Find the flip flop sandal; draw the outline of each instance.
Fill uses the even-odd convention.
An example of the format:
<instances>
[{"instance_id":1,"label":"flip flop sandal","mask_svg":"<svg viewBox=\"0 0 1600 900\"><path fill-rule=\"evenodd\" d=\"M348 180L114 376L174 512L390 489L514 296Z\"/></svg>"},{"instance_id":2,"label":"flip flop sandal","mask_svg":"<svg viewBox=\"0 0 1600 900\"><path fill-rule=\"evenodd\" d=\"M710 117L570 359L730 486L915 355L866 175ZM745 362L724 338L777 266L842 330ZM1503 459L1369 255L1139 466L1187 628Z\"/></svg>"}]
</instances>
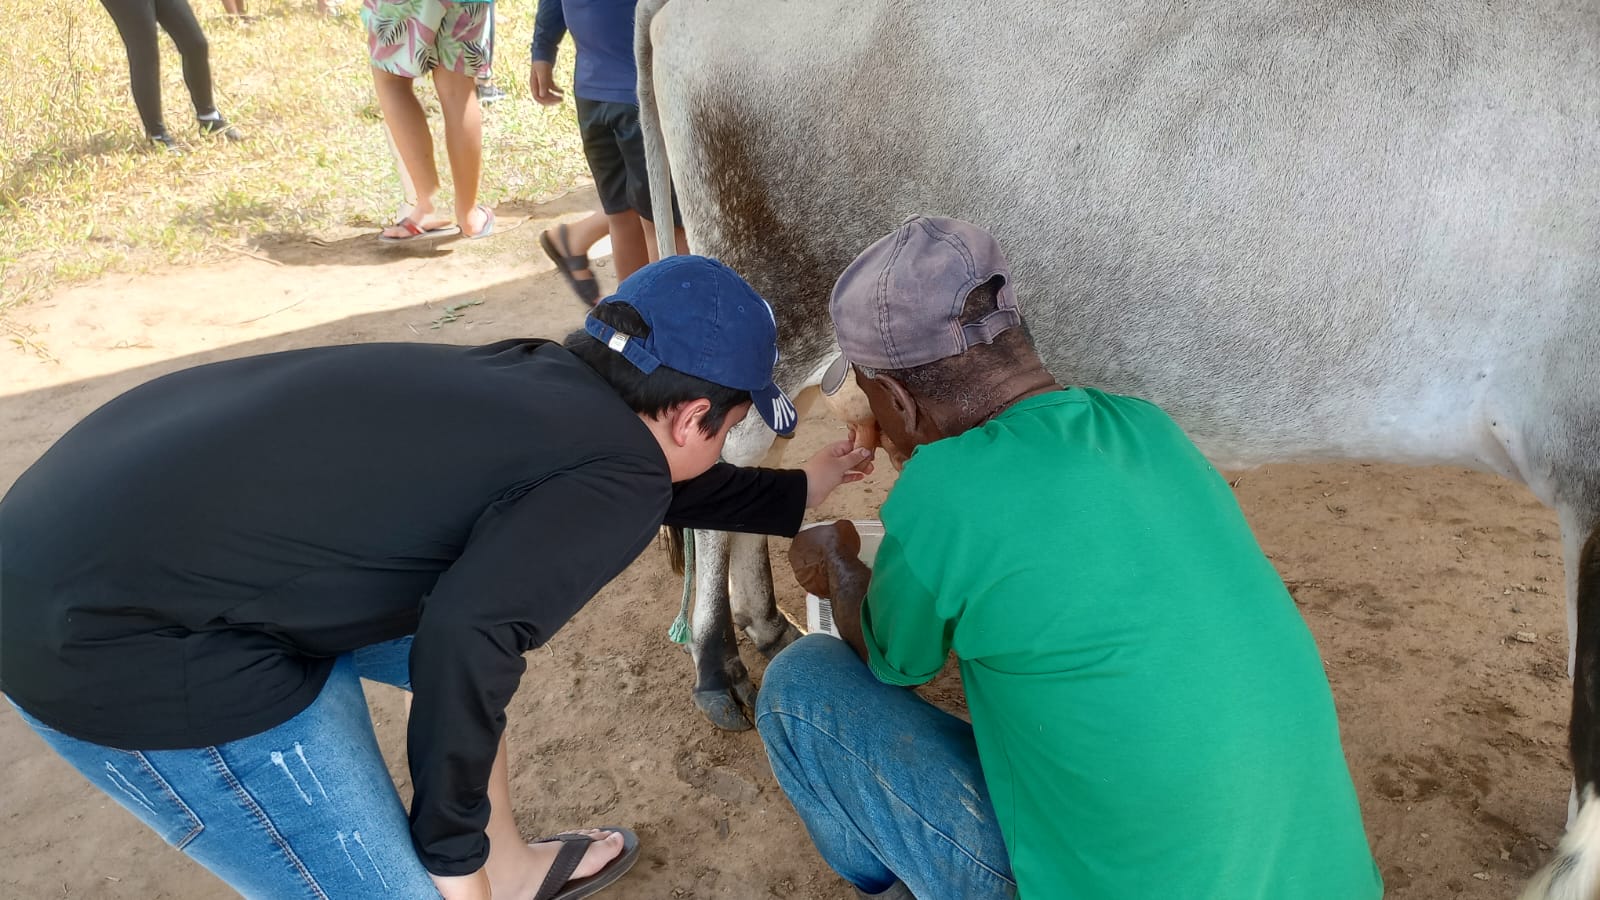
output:
<instances>
[{"instance_id":1,"label":"flip flop sandal","mask_svg":"<svg viewBox=\"0 0 1600 900\"><path fill-rule=\"evenodd\" d=\"M564 255L550 238L548 232L542 232L539 238L539 243L549 259L555 264L557 272L566 280L572 290L586 306L593 307L601 297L597 280L593 278L582 280L575 278L574 271L590 270L590 262L586 254ZM568 225L562 224L556 228L562 246L570 248Z\"/></svg>"},{"instance_id":2,"label":"flip flop sandal","mask_svg":"<svg viewBox=\"0 0 1600 900\"><path fill-rule=\"evenodd\" d=\"M483 226L478 233L469 235L467 237L474 240L488 237L494 234L496 221L495 214L493 210L481 204L475 208L483 211L485 215L485 221Z\"/></svg>"},{"instance_id":3,"label":"flip flop sandal","mask_svg":"<svg viewBox=\"0 0 1600 900\"><path fill-rule=\"evenodd\" d=\"M569 880L594 838L580 834L561 834L538 842L562 841L550 871L534 895L532 900L577 900L588 897L614 882L629 870L638 859L638 838L630 829L619 827L603 827L595 830L621 834L624 839L624 847L621 853L598 872L585 878Z\"/></svg>"},{"instance_id":4,"label":"flip flop sandal","mask_svg":"<svg viewBox=\"0 0 1600 900\"><path fill-rule=\"evenodd\" d=\"M379 234L379 243L394 244L417 242L429 242L461 234L460 226L454 224L439 226L428 229L422 228L418 222L408 215L394 224L409 233L403 237L393 237Z\"/></svg>"}]
</instances>

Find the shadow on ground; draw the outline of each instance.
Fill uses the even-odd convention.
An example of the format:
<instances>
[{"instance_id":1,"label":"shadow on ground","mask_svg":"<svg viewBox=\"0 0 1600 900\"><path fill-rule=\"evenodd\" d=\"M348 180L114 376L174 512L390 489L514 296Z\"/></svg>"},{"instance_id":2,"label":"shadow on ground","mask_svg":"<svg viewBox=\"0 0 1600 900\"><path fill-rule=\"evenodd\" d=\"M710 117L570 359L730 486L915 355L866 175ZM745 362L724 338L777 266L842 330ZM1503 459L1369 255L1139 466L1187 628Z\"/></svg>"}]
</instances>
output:
<instances>
[{"instance_id":1,"label":"shadow on ground","mask_svg":"<svg viewBox=\"0 0 1600 900\"><path fill-rule=\"evenodd\" d=\"M474 243L464 238L397 244L384 244L377 241L380 229L372 228L329 239L320 239L289 231L264 232L256 238L257 249L264 257L280 264L294 266L321 266L384 265L406 257L445 258L462 246ZM593 189L582 189L548 202L538 204L516 201L502 203L494 207L497 219L496 233L482 243L499 242L525 222L560 217L593 209L596 201Z\"/></svg>"}]
</instances>

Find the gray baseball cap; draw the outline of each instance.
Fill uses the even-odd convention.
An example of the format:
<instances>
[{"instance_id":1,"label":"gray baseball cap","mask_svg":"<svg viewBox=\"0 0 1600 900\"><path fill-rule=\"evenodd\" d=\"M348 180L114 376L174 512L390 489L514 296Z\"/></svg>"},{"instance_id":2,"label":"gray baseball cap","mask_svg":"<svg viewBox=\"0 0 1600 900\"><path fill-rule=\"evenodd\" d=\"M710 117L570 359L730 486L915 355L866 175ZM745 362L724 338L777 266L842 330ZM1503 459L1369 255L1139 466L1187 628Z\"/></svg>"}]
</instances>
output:
<instances>
[{"instance_id":1,"label":"gray baseball cap","mask_svg":"<svg viewBox=\"0 0 1600 900\"><path fill-rule=\"evenodd\" d=\"M977 225L950 218L913 216L891 233L870 246L851 263L837 281L829 303L838 345L851 363L877 369L901 370L961 354L976 345L991 343L999 334L1021 324L1007 261L993 237ZM962 325L960 315L970 290L997 276L1003 277L996 310L977 322Z\"/></svg>"}]
</instances>

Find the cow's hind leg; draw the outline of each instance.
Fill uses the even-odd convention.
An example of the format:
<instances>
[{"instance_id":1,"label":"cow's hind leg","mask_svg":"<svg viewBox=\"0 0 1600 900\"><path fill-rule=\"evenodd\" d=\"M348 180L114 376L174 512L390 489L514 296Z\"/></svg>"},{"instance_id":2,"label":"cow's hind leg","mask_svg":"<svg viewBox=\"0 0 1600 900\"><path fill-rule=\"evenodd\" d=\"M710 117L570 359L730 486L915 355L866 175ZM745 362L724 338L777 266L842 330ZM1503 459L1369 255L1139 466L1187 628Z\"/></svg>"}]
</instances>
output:
<instances>
[{"instance_id":1,"label":"cow's hind leg","mask_svg":"<svg viewBox=\"0 0 1600 900\"><path fill-rule=\"evenodd\" d=\"M750 717L755 695L754 687L739 654L730 599L730 572L739 573L733 586L746 595L751 552L759 552L760 568L766 571L764 583L757 574L756 583L767 600L756 600L751 608L771 607L771 615L780 617L771 598L771 576L766 564L764 536L735 542L733 535L719 532L695 531L696 569L691 646L696 672L694 703L716 727L725 730L747 730L753 727ZM736 465L750 465L761 459L770 450L774 437L757 416L751 415L731 432L724 446L723 459ZM754 624L764 617L741 613L741 625Z\"/></svg>"},{"instance_id":2,"label":"cow's hind leg","mask_svg":"<svg viewBox=\"0 0 1600 900\"><path fill-rule=\"evenodd\" d=\"M732 535L730 561L730 585L734 624L743 629L758 651L769 659L800 637L800 631L776 606L768 540L762 535Z\"/></svg>"},{"instance_id":3,"label":"cow's hind leg","mask_svg":"<svg viewBox=\"0 0 1600 900\"><path fill-rule=\"evenodd\" d=\"M729 567L730 534L697 530L694 534L696 556L695 595L690 649L694 660L696 679L693 695L695 704L717 728L733 732L753 728L749 714L754 705L754 690L748 672L739 655L729 600Z\"/></svg>"},{"instance_id":4,"label":"cow's hind leg","mask_svg":"<svg viewBox=\"0 0 1600 900\"><path fill-rule=\"evenodd\" d=\"M1576 617L1571 633L1573 692L1570 744L1578 806L1554 859L1534 879L1523 894L1523 900L1600 900L1600 513L1577 516L1564 509L1562 519L1568 571L1569 599Z\"/></svg>"},{"instance_id":5,"label":"cow's hind leg","mask_svg":"<svg viewBox=\"0 0 1600 900\"><path fill-rule=\"evenodd\" d=\"M759 652L770 659L800 636L799 629L777 608L768 539L760 535L732 535L729 558L729 580L734 624L745 632ZM760 464L770 467L780 466L789 440L776 440ZM796 405L802 412L809 407L816 391L808 391L801 394Z\"/></svg>"}]
</instances>

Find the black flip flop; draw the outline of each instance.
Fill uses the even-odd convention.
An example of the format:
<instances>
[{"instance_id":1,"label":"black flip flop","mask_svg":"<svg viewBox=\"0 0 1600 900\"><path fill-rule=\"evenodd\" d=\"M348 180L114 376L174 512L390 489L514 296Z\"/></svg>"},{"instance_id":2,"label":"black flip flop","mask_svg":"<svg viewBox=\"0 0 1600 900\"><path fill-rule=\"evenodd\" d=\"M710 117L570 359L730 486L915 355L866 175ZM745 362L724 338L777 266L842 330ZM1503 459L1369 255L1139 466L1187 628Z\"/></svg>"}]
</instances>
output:
<instances>
[{"instance_id":1,"label":"black flip flop","mask_svg":"<svg viewBox=\"0 0 1600 900\"><path fill-rule=\"evenodd\" d=\"M538 842L558 841L562 843L550 871L534 895L533 900L576 900L590 896L616 881L631 868L638 859L638 837L628 828L606 826L595 830L621 834L624 839L624 847L621 853L598 872L586 878L569 880L594 838L581 834L561 834Z\"/></svg>"},{"instance_id":2,"label":"black flip flop","mask_svg":"<svg viewBox=\"0 0 1600 900\"><path fill-rule=\"evenodd\" d=\"M539 238L539 243L546 254L556 266L557 270L567 282L579 299L588 307L593 307L601 297L597 280L593 278L585 280L575 278L573 271L590 269L590 262L586 254L566 256L550 239L548 232L542 232ZM570 247L567 225L561 223L556 229L563 247Z\"/></svg>"}]
</instances>

